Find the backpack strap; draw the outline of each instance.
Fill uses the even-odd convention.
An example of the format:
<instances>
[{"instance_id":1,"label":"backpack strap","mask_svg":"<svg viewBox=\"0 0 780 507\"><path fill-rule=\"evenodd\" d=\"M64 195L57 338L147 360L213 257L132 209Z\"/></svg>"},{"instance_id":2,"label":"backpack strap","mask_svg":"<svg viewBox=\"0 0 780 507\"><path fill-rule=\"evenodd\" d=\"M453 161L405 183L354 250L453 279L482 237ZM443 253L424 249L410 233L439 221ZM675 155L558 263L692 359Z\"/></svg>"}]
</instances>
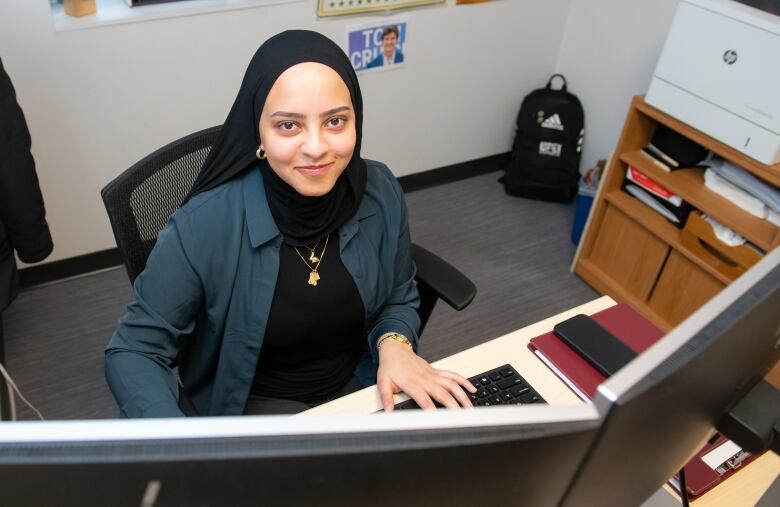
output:
<instances>
[{"instance_id":1,"label":"backpack strap","mask_svg":"<svg viewBox=\"0 0 780 507\"><path fill-rule=\"evenodd\" d=\"M562 80L562 85L560 89L564 91L567 91L567 82L565 78L562 74L557 73L552 75L548 82L546 86L546 89L552 89L552 83L555 78L558 77Z\"/></svg>"}]
</instances>

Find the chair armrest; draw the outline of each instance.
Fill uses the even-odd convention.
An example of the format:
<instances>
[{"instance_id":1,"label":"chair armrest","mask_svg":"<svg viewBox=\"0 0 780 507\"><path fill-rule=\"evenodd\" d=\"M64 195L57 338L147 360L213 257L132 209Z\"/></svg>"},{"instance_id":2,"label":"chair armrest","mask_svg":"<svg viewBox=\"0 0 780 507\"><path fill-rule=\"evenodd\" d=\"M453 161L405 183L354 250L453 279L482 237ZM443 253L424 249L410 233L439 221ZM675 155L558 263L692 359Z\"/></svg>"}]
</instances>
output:
<instances>
[{"instance_id":1,"label":"chair armrest","mask_svg":"<svg viewBox=\"0 0 780 507\"><path fill-rule=\"evenodd\" d=\"M419 284L423 284L438 297L456 310L460 311L469 305L476 295L477 289L473 282L457 269L443 259L417 244L411 243L412 253L417 270L416 279Z\"/></svg>"}]
</instances>

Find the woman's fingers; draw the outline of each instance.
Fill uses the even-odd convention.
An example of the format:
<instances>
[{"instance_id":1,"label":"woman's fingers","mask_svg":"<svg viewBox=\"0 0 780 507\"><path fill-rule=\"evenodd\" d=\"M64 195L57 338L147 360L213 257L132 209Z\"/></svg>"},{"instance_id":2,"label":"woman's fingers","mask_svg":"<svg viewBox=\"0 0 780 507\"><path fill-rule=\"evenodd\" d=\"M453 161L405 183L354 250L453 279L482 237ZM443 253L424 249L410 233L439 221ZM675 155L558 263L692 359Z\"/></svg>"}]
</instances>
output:
<instances>
[{"instance_id":1,"label":"woman's fingers","mask_svg":"<svg viewBox=\"0 0 780 507\"><path fill-rule=\"evenodd\" d=\"M409 397L413 399L421 409L428 410L434 410L436 407L434 403L429 394L428 390L422 388L422 386L417 386L417 385L404 390Z\"/></svg>"},{"instance_id":2,"label":"woman's fingers","mask_svg":"<svg viewBox=\"0 0 780 507\"><path fill-rule=\"evenodd\" d=\"M446 389L440 386L433 385L428 387L429 394L435 401L446 408L459 408L460 406L451 393Z\"/></svg>"},{"instance_id":3,"label":"woman's fingers","mask_svg":"<svg viewBox=\"0 0 780 507\"><path fill-rule=\"evenodd\" d=\"M471 407L472 405L468 396L464 390L458 382L442 375L440 378L443 383L448 391L454 398L460 406L467 407Z\"/></svg>"},{"instance_id":4,"label":"woman's fingers","mask_svg":"<svg viewBox=\"0 0 780 507\"><path fill-rule=\"evenodd\" d=\"M404 390L422 409L435 408L434 401L447 408L471 407L472 406L467 395L458 383L446 377L440 375L433 369L434 373L429 377Z\"/></svg>"},{"instance_id":5,"label":"woman's fingers","mask_svg":"<svg viewBox=\"0 0 780 507\"><path fill-rule=\"evenodd\" d=\"M438 370L439 374L452 380L453 380L469 392L474 393L478 390L470 381L458 374L454 372L443 370Z\"/></svg>"},{"instance_id":6,"label":"woman's fingers","mask_svg":"<svg viewBox=\"0 0 780 507\"><path fill-rule=\"evenodd\" d=\"M394 399L393 394L392 383L390 379L386 377L379 377L378 380L377 387L379 391L380 397L381 402L385 411L389 412L394 410Z\"/></svg>"}]
</instances>

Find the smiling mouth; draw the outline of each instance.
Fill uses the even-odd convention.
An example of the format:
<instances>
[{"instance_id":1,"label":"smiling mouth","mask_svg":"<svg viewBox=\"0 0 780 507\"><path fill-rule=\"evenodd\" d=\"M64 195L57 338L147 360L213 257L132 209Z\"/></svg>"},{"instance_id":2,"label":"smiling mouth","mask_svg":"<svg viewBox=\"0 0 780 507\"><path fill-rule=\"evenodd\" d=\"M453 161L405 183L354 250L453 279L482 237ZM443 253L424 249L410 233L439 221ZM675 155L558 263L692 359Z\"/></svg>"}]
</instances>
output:
<instances>
[{"instance_id":1,"label":"smiling mouth","mask_svg":"<svg viewBox=\"0 0 780 507\"><path fill-rule=\"evenodd\" d=\"M333 164L333 162L330 163L322 164L306 166L297 166L296 169L304 174L313 176L322 174L326 172Z\"/></svg>"}]
</instances>

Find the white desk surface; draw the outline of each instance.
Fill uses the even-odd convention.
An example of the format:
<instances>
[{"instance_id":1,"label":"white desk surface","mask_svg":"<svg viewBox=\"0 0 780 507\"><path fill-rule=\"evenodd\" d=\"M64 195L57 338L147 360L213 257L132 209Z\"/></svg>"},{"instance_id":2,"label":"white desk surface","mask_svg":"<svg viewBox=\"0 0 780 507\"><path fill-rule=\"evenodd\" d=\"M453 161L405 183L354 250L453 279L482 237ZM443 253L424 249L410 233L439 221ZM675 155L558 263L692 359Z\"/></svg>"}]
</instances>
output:
<instances>
[{"instance_id":1,"label":"white desk surface","mask_svg":"<svg viewBox=\"0 0 780 507\"><path fill-rule=\"evenodd\" d=\"M583 402L567 386L528 349L527 345L532 338L551 331L554 325L562 320L581 313L590 315L614 305L614 300L606 296L598 299L466 350L433 363L436 368L450 370L469 377L508 363L535 388L549 404L577 404ZM360 414L371 413L383 408L376 387L372 386L304 412L305 415L314 414ZM408 399L407 395L396 395L396 403Z\"/></svg>"},{"instance_id":2,"label":"white desk surface","mask_svg":"<svg viewBox=\"0 0 780 507\"><path fill-rule=\"evenodd\" d=\"M465 377L469 377L509 362L542 396L550 404L559 405L583 403L578 397L527 348L530 339L550 331L556 323L580 313L589 315L613 306L615 301L605 296L476 346L433 363L436 368L454 371ZM769 451L744 469L691 503L696 507L735 506L753 506L780 473L780 458ZM372 386L304 412L302 415L347 414L363 414L375 412L383 408L376 387ZM395 395L396 403L408 399L406 395ZM666 489L673 497L678 496L666 485Z\"/></svg>"}]
</instances>

